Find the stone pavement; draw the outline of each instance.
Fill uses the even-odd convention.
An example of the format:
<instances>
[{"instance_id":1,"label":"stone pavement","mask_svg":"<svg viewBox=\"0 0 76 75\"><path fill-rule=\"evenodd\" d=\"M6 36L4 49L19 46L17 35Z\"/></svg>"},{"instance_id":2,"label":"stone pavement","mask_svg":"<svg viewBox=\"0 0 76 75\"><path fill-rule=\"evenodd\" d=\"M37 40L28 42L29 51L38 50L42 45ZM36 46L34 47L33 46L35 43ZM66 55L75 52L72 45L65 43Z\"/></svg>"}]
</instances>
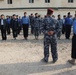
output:
<instances>
[{"instance_id":1,"label":"stone pavement","mask_svg":"<svg viewBox=\"0 0 76 75\"><path fill-rule=\"evenodd\" d=\"M50 54L49 63L47 63L47 64L42 61L43 55L43 36L41 35L39 39L41 40L34 40L34 36L30 35L29 36L28 40L27 41L23 39L22 33L17 39L18 40L13 40L12 36L8 36L8 40L6 41L1 41L0 39L0 75L76 75L76 66L74 66L68 63L67 60L72 58L70 56L71 52L71 40L65 40L64 36L62 36L61 40L58 40L58 51L59 59L57 63L53 64L51 62L52 60L51 55L51 51ZM1 40L1 36L0 38Z\"/></svg>"}]
</instances>

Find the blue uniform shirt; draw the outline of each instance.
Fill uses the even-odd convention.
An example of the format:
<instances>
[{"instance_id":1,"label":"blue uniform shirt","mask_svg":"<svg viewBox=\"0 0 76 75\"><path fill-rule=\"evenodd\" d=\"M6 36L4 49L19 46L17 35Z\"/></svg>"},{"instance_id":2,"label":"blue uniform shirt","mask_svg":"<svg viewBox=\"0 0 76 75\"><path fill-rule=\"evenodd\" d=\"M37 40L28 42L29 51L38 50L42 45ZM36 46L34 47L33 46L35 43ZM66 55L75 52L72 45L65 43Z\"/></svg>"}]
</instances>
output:
<instances>
[{"instance_id":1,"label":"blue uniform shirt","mask_svg":"<svg viewBox=\"0 0 76 75\"><path fill-rule=\"evenodd\" d=\"M65 20L65 25L72 25L73 21L72 18L67 17Z\"/></svg>"},{"instance_id":2,"label":"blue uniform shirt","mask_svg":"<svg viewBox=\"0 0 76 75\"><path fill-rule=\"evenodd\" d=\"M63 20L61 19L57 19L59 23L59 28L62 29L63 24Z\"/></svg>"},{"instance_id":3,"label":"blue uniform shirt","mask_svg":"<svg viewBox=\"0 0 76 75\"><path fill-rule=\"evenodd\" d=\"M19 18L18 21L21 26L22 24L22 19Z\"/></svg>"},{"instance_id":4,"label":"blue uniform shirt","mask_svg":"<svg viewBox=\"0 0 76 75\"><path fill-rule=\"evenodd\" d=\"M76 34L76 18L74 18L73 23L73 33Z\"/></svg>"},{"instance_id":5,"label":"blue uniform shirt","mask_svg":"<svg viewBox=\"0 0 76 75\"><path fill-rule=\"evenodd\" d=\"M22 24L28 24L29 25L30 24L30 20L29 17L25 16L23 16L22 19Z\"/></svg>"},{"instance_id":6,"label":"blue uniform shirt","mask_svg":"<svg viewBox=\"0 0 76 75\"><path fill-rule=\"evenodd\" d=\"M39 28L40 26L40 19L37 17L35 17L34 20L34 27L35 27Z\"/></svg>"},{"instance_id":7,"label":"blue uniform shirt","mask_svg":"<svg viewBox=\"0 0 76 75\"><path fill-rule=\"evenodd\" d=\"M11 19L9 18L7 18L6 21L6 23L10 24Z\"/></svg>"}]
</instances>

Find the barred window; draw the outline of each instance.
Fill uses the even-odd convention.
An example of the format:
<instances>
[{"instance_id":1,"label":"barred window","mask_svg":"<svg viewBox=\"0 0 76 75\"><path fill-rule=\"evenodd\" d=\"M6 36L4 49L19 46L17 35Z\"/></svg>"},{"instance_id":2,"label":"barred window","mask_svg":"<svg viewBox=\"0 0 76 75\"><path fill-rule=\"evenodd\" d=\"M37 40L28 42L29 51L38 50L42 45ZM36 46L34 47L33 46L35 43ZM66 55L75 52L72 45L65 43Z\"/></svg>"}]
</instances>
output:
<instances>
[{"instance_id":1,"label":"barred window","mask_svg":"<svg viewBox=\"0 0 76 75\"><path fill-rule=\"evenodd\" d=\"M45 0L45 3L50 3L50 0Z\"/></svg>"},{"instance_id":2,"label":"barred window","mask_svg":"<svg viewBox=\"0 0 76 75\"><path fill-rule=\"evenodd\" d=\"M8 4L12 4L12 0L7 0Z\"/></svg>"},{"instance_id":3,"label":"barred window","mask_svg":"<svg viewBox=\"0 0 76 75\"><path fill-rule=\"evenodd\" d=\"M29 0L29 3L34 3L34 0Z\"/></svg>"},{"instance_id":4,"label":"barred window","mask_svg":"<svg viewBox=\"0 0 76 75\"><path fill-rule=\"evenodd\" d=\"M73 0L68 0L68 3L73 3L75 1Z\"/></svg>"}]
</instances>

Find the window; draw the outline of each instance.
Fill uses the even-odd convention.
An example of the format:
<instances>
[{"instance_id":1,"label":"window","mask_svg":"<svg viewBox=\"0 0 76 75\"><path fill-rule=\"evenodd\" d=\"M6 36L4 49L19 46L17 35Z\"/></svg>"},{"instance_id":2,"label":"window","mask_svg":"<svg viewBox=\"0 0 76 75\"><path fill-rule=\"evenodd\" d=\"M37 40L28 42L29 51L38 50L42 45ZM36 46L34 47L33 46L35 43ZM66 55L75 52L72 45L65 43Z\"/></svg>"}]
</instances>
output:
<instances>
[{"instance_id":1,"label":"window","mask_svg":"<svg viewBox=\"0 0 76 75\"><path fill-rule=\"evenodd\" d=\"M12 0L8 0L8 4L12 4Z\"/></svg>"},{"instance_id":2,"label":"window","mask_svg":"<svg viewBox=\"0 0 76 75\"><path fill-rule=\"evenodd\" d=\"M45 0L45 3L50 3L50 0Z\"/></svg>"},{"instance_id":3,"label":"window","mask_svg":"<svg viewBox=\"0 0 76 75\"><path fill-rule=\"evenodd\" d=\"M29 3L34 3L34 0L29 0Z\"/></svg>"},{"instance_id":4,"label":"window","mask_svg":"<svg viewBox=\"0 0 76 75\"><path fill-rule=\"evenodd\" d=\"M75 1L73 0L68 0L68 3L73 3Z\"/></svg>"}]
</instances>

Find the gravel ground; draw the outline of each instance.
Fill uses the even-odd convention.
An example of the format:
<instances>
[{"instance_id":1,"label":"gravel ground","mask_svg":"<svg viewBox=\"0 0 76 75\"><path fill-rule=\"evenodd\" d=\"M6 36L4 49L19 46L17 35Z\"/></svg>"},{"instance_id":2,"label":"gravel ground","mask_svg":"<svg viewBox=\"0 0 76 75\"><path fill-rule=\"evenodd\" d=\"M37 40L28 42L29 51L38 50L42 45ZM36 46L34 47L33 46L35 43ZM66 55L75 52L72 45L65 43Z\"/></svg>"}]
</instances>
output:
<instances>
[{"instance_id":1,"label":"gravel ground","mask_svg":"<svg viewBox=\"0 0 76 75\"><path fill-rule=\"evenodd\" d=\"M1 41L0 39L0 75L76 75L76 66L74 66L68 63L67 60L70 59L71 59L71 40L65 40L64 34L63 36L62 34L61 40L58 40L58 50L59 60L54 64L50 63L52 62L51 54L51 50L50 53L49 61L48 63L44 63L42 60L43 56L43 36L42 34L39 38L39 40L34 40L34 36L30 35L29 36L28 40L27 41L23 39L23 38L22 34L18 36L17 40L13 40L12 35L10 36L8 36L8 40L6 41Z\"/></svg>"}]
</instances>

